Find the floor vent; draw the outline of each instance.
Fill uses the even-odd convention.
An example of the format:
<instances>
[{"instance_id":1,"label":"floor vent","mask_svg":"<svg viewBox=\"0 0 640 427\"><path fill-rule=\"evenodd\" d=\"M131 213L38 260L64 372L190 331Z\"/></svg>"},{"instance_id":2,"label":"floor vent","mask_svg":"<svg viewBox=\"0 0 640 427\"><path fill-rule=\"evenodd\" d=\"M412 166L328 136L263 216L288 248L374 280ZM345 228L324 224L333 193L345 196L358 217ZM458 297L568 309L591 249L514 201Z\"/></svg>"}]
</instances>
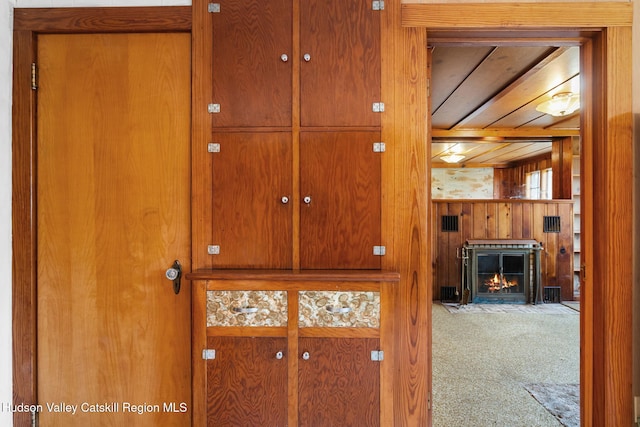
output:
<instances>
[{"instance_id":1,"label":"floor vent","mask_svg":"<svg viewBox=\"0 0 640 427\"><path fill-rule=\"evenodd\" d=\"M547 303L560 303L561 301L561 288L558 286L545 286L544 289L544 302Z\"/></svg>"},{"instance_id":2,"label":"floor vent","mask_svg":"<svg viewBox=\"0 0 640 427\"><path fill-rule=\"evenodd\" d=\"M458 289L454 286L441 286L440 291L440 301L445 302L453 302L457 301L456 289Z\"/></svg>"}]
</instances>

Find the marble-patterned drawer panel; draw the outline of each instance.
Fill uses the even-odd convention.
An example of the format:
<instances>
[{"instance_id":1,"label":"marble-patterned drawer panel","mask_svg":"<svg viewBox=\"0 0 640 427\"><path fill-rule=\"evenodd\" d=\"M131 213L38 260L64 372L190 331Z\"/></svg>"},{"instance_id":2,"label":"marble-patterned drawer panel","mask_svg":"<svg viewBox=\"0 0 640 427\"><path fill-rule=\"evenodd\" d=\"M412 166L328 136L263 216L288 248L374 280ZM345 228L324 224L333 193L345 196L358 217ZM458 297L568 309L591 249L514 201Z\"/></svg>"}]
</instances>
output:
<instances>
[{"instance_id":1,"label":"marble-patterned drawer panel","mask_svg":"<svg viewBox=\"0 0 640 427\"><path fill-rule=\"evenodd\" d=\"M378 328L380 323L380 296L379 292L364 291L352 292L326 291L300 291L299 296L299 327L357 327Z\"/></svg>"},{"instance_id":2,"label":"marble-patterned drawer panel","mask_svg":"<svg viewBox=\"0 0 640 427\"><path fill-rule=\"evenodd\" d=\"M287 291L207 291L207 327L229 326L278 327L287 326Z\"/></svg>"}]
</instances>

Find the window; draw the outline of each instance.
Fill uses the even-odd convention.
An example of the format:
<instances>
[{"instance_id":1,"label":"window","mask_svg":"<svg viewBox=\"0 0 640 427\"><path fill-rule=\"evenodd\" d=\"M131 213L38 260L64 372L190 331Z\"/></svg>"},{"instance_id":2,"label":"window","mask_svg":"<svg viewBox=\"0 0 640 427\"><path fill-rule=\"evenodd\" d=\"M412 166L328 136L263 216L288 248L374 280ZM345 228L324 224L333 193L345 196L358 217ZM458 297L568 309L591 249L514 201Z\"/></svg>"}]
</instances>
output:
<instances>
[{"instance_id":1,"label":"window","mask_svg":"<svg viewBox=\"0 0 640 427\"><path fill-rule=\"evenodd\" d=\"M543 170L534 171L526 174L526 199L551 199L553 194L552 169L548 168Z\"/></svg>"}]
</instances>

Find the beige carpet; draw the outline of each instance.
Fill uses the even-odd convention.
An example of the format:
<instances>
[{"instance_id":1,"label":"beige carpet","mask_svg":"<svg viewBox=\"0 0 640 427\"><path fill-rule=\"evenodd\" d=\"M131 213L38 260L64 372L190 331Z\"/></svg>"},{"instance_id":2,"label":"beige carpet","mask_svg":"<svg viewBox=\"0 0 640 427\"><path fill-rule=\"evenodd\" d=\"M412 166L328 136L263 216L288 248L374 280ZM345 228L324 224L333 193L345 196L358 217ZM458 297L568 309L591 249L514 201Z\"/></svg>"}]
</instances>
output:
<instances>
[{"instance_id":1,"label":"beige carpet","mask_svg":"<svg viewBox=\"0 0 640 427\"><path fill-rule=\"evenodd\" d=\"M444 306L438 303L433 305L433 425L437 427L495 426L508 427L562 427L562 423L525 388L534 384L570 385L579 383L579 311L559 304L544 304L536 306L521 305L514 308L492 303L490 308L474 304L459 309L454 306Z\"/></svg>"}]
</instances>

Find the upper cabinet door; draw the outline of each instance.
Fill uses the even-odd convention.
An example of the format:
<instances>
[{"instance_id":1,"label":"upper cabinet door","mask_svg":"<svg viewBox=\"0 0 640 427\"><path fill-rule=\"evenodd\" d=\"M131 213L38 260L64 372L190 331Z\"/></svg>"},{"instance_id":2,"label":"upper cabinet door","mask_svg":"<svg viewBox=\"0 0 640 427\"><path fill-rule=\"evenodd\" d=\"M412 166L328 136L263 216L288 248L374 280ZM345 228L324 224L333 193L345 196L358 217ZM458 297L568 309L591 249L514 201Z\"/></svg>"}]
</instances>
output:
<instances>
[{"instance_id":1,"label":"upper cabinet door","mask_svg":"<svg viewBox=\"0 0 640 427\"><path fill-rule=\"evenodd\" d=\"M300 232L300 257L301 269L381 269L381 257L373 254L373 247L381 245L381 153L373 152L373 144L380 139L380 133L373 131L352 132L302 132L300 138L300 187L301 191Z\"/></svg>"},{"instance_id":2,"label":"upper cabinet door","mask_svg":"<svg viewBox=\"0 0 640 427\"><path fill-rule=\"evenodd\" d=\"M380 126L380 114L373 111L373 103L381 103L380 94L380 12L372 10L372 2L368 0L306 0L300 4L301 14L300 26L301 96L301 126Z\"/></svg>"},{"instance_id":3,"label":"upper cabinet door","mask_svg":"<svg viewBox=\"0 0 640 427\"><path fill-rule=\"evenodd\" d=\"M219 4L219 11L211 13L213 25L213 92L212 103L219 106L219 111L212 114L213 127L277 126L291 126L292 80L291 58L292 54L292 8L290 0L221 0Z\"/></svg>"},{"instance_id":4,"label":"upper cabinet door","mask_svg":"<svg viewBox=\"0 0 640 427\"><path fill-rule=\"evenodd\" d=\"M212 266L216 268L292 268L292 212L290 200L292 196L292 154L290 132L231 132L226 133L213 133L213 141L220 144L218 152L212 154L213 163L212 180L213 185L212 206L213 232L212 246L219 246L218 253L211 256Z\"/></svg>"}]
</instances>

